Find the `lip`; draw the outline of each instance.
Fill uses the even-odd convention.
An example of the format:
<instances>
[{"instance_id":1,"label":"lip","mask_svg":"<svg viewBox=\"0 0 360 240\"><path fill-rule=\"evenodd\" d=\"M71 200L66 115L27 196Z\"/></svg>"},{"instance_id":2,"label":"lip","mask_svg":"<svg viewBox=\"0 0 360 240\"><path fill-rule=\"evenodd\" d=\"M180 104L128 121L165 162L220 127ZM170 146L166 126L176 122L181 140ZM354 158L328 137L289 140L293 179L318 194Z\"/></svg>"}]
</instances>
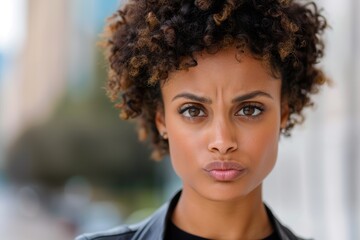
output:
<instances>
[{"instance_id":1,"label":"lip","mask_svg":"<svg viewBox=\"0 0 360 240\"><path fill-rule=\"evenodd\" d=\"M209 163L204 167L204 169L208 174L210 177L217 181L227 182L236 180L237 179L241 177L245 174L246 174L246 168L239 163L238 162L214 161Z\"/></svg>"}]
</instances>

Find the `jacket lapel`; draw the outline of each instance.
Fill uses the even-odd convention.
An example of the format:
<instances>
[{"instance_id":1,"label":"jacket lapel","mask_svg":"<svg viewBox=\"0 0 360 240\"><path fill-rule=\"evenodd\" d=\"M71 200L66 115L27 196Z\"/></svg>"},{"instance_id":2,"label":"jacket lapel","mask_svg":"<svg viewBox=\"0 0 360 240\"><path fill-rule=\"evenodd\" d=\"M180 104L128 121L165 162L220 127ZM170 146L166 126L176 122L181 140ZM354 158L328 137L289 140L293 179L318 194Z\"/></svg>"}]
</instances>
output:
<instances>
[{"instance_id":1,"label":"jacket lapel","mask_svg":"<svg viewBox=\"0 0 360 240\"><path fill-rule=\"evenodd\" d=\"M173 211L176 205L181 194L180 190L172 199L170 202L166 203L161 207L153 214L148 218L141 222L135 225L129 226L130 229L137 229L136 234L130 239L135 240L164 240L165 232L167 227L167 223L170 219ZM265 205L269 217L273 225L274 229L277 233L281 240L302 240L296 237L293 233L279 222L268 207Z\"/></svg>"},{"instance_id":2,"label":"jacket lapel","mask_svg":"<svg viewBox=\"0 0 360 240\"><path fill-rule=\"evenodd\" d=\"M161 207L151 216L148 219L134 227L138 229L136 233L131 240L164 240L166 228L167 228L167 222L169 221L181 194L180 190L171 200L171 201L166 203Z\"/></svg>"},{"instance_id":3,"label":"jacket lapel","mask_svg":"<svg viewBox=\"0 0 360 240\"><path fill-rule=\"evenodd\" d=\"M132 226L129 227L132 228L137 228L136 234L133 236L132 240L163 240L164 238L165 225L166 225L165 217L168 210L168 205L170 204L165 204L155 212L152 216L140 223L136 225Z\"/></svg>"},{"instance_id":4,"label":"jacket lapel","mask_svg":"<svg viewBox=\"0 0 360 240\"><path fill-rule=\"evenodd\" d=\"M302 240L294 235L290 230L280 223L280 221L276 218L268 207L269 206L265 205L267 212L268 215L273 225L274 229L281 240Z\"/></svg>"}]
</instances>

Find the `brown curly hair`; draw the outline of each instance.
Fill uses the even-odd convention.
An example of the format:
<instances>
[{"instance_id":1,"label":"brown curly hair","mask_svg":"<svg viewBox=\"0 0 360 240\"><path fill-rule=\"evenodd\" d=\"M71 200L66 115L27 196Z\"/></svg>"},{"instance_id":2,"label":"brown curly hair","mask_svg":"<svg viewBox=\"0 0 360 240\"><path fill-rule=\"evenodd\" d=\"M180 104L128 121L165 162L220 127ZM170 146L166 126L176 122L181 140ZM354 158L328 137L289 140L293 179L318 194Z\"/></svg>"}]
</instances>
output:
<instances>
[{"instance_id":1,"label":"brown curly hair","mask_svg":"<svg viewBox=\"0 0 360 240\"><path fill-rule=\"evenodd\" d=\"M155 115L156 111L162 103L160 84L167 79L170 72L196 66L197 62L194 53L203 51L213 53L230 46L235 46L240 54L247 48L254 57L266 60L274 73L279 75L282 80L282 97L286 99L289 107L290 115L283 133L289 136L289 131L297 124L304 120L302 113L304 107L312 105L310 95L316 93L321 85L326 81L324 74L316 65L323 55L324 45L321 36L327 26L326 19L322 16L315 3L300 4L292 0L226 0L222 1L208 0L130 0L125 6L108 19L108 23L104 32L103 41L106 51L106 56L109 62L109 76L107 84L107 93L112 101L119 101L115 106L121 110L120 117L124 119L135 118L139 120L139 136L143 141L149 137L154 147L153 158L159 159L168 152L168 142L161 137L155 125Z\"/></svg>"}]
</instances>

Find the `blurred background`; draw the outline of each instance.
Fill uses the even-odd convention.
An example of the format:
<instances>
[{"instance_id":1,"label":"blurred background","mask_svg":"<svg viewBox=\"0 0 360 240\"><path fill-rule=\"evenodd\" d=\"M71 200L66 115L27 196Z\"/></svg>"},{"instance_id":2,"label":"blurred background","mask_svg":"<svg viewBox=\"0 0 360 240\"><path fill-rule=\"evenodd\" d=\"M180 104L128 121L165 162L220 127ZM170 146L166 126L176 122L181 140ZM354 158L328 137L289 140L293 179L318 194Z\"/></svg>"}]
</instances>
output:
<instances>
[{"instance_id":1,"label":"blurred background","mask_svg":"<svg viewBox=\"0 0 360 240\"><path fill-rule=\"evenodd\" d=\"M159 163L149 160L149 146L138 143L134 125L119 120L117 111L105 96L104 85L106 78L105 65L101 50L96 44L107 16L111 15L123 2L117 0L0 0L0 237L7 240L32 239L40 240L45 239L62 240L71 239L79 233L107 229L123 223L135 222L149 214L179 189L179 181L171 169L168 158ZM327 49L325 59L320 65L333 80L333 84L324 88L315 98L316 107L306 111L307 121L301 126L296 128L291 138L281 138L278 164L265 183L264 198L279 218L290 227L303 236L331 240L360 240L360 105L360 19L358 14L360 7L358 0L324 0L316 2L321 6L332 28L326 34Z\"/></svg>"}]
</instances>

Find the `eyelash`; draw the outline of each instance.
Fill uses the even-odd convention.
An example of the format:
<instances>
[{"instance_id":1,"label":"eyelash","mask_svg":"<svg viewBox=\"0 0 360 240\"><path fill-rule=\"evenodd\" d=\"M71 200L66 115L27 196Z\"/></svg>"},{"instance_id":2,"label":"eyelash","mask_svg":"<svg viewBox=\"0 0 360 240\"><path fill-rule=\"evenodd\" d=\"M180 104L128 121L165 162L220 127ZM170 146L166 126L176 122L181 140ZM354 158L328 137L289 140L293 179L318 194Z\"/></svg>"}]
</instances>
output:
<instances>
[{"instance_id":1,"label":"eyelash","mask_svg":"<svg viewBox=\"0 0 360 240\"><path fill-rule=\"evenodd\" d=\"M261 116L265 110L264 106L262 104L256 103L246 103L241 106L241 108L236 112L235 116L239 116L244 117L250 119L255 119ZM196 104L185 104L178 109L179 114L188 119L193 119L202 117L206 117L207 115L205 111L201 106L197 106ZM255 115L237 114L241 111L244 111L245 108L249 108L257 113ZM201 115L193 116L190 115L189 110L196 110L200 111ZM187 113L187 116L184 115Z\"/></svg>"},{"instance_id":2,"label":"eyelash","mask_svg":"<svg viewBox=\"0 0 360 240\"><path fill-rule=\"evenodd\" d=\"M240 110L236 112L238 113L246 108L250 108L255 111L258 111L256 115L254 115L236 114L236 116L242 116L253 119L260 117L260 115L262 115L265 110L264 106L258 103L245 103L240 109Z\"/></svg>"},{"instance_id":3,"label":"eyelash","mask_svg":"<svg viewBox=\"0 0 360 240\"><path fill-rule=\"evenodd\" d=\"M180 114L186 118L191 119L193 119L199 117L205 117L207 116L204 109L201 107L194 104L186 104L182 106L181 106L178 111L179 113ZM190 116L189 110L198 110L202 112L202 115L200 116ZM187 111L189 116L185 116L185 114Z\"/></svg>"}]
</instances>

